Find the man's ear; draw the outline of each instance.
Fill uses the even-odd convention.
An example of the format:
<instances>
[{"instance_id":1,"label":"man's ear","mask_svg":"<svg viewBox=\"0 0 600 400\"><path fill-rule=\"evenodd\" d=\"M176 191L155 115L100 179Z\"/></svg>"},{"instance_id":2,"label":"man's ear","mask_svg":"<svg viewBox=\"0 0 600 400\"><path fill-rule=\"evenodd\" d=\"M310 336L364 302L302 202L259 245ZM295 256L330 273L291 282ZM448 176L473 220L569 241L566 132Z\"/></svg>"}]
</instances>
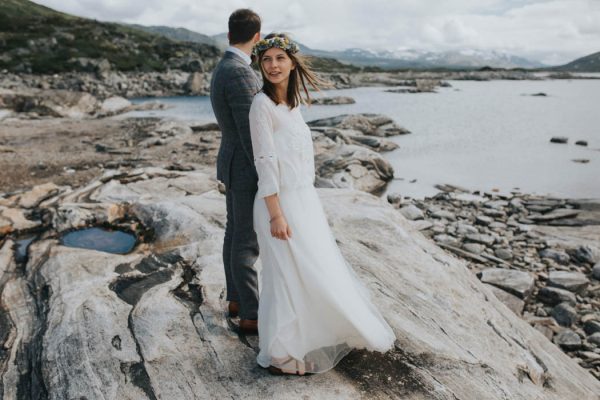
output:
<instances>
[{"instance_id":1,"label":"man's ear","mask_svg":"<svg viewBox=\"0 0 600 400\"><path fill-rule=\"evenodd\" d=\"M260 39L260 32L257 32L253 37L253 43L257 43Z\"/></svg>"}]
</instances>

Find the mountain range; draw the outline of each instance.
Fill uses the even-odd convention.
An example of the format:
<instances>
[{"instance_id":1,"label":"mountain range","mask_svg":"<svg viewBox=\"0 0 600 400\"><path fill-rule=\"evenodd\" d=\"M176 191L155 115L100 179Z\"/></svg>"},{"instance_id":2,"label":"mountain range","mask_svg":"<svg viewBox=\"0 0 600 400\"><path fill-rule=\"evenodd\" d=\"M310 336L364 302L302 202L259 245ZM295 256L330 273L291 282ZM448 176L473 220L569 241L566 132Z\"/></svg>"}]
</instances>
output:
<instances>
[{"instance_id":1,"label":"mountain range","mask_svg":"<svg viewBox=\"0 0 600 400\"><path fill-rule=\"evenodd\" d=\"M587 56L582 57L562 66L555 68L555 69L563 71L576 72L600 72L600 52L596 52Z\"/></svg>"},{"instance_id":2,"label":"mountain range","mask_svg":"<svg viewBox=\"0 0 600 400\"><path fill-rule=\"evenodd\" d=\"M299 42L300 49L303 53L318 57L335 59L343 63L366 67L378 67L384 69L419 68L460 68L472 69L487 66L497 68L544 68L544 64L498 51L466 50L439 52L422 51L413 49L398 51L375 51L358 48L352 48L340 51L332 51L313 49ZM175 28L164 26L149 26L131 25L137 28L149 32L161 34L175 40L182 40L214 45L222 49L226 48L228 44L226 33L209 36L183 28Z\"/></svg>"},{"instance_id":3,"label":"mountain range","mask_svg":"<svg viewBox=\"0 0 600 400\"><path fill-rule=\"evenodd\" d=\"M159 34L148 33L122 24L103 22L62 13L27 0L0 0L0 70L5 69L12 72L39 73L57 73L73 71L94 71L112 69L123 71L165 71L171 69L176 69L193 72L211 70L220 58L220 50L214 46L201 43L176 41Z\"/></svg>"},{"instance_id":4,"label":"mountain range","mask_svg":"<svg viewBox=\"0 0 600 400\"><path fill-rule=\"evenodd\" d=\"M51 73L84 70L105 60L116 70L163 71L169 69L181 69L189 71L210 70L227 44L227 34L207 35L187 29L162 26L144 26L102 22L61 13L27 0L0 0L0 68L15 72ZM484 67L501 68L520 68L588 72L600 72L600 52L589 55L562 66L548 67L536 61L497 51L465 50L434 52L411 49L394 51L379 51L357 48L334 51L314 49L299 43L302 52L314 56L313 64L316 70L335 72L352 72L361 70L426 69L476 69Z\"/></svg>"}]
</instances>

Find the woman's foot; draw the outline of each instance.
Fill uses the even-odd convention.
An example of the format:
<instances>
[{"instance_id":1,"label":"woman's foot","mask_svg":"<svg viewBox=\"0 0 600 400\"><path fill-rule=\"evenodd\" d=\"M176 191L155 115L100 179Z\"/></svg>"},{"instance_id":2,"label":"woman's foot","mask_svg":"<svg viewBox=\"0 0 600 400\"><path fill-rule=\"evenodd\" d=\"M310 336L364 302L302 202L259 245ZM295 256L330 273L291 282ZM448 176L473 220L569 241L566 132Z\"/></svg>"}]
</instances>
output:
<instances>
[{"instance_id":1,"label":"woman's foot","mask_svg":"<svg viewBox=\"0 0 600 400\"><path fill-rule=\"evenodd\" d=\"M297 375L301 376L308 375L313 375L313 373L309 372L293 371L283 370L274 366L270 365L267 369L270 374L275 375Z\"/></svg>"},{"instance_id":2,"label":"woman's foot","mask_svg":"<svg viewBox=\"0 0 600 400\"><path fill-rule=\"evenodd\" d=\"M280 365L285 365L285 368L281 368L271 365L267 368L268 372L273 375L297 375L301 376L308 375L313 375L313 372L307 372L305 367L305 363L294 359L291 357L284 360L275 360ZM310 366L314 368L314 363L309 363Z\"/></svg>"}]
</instances>

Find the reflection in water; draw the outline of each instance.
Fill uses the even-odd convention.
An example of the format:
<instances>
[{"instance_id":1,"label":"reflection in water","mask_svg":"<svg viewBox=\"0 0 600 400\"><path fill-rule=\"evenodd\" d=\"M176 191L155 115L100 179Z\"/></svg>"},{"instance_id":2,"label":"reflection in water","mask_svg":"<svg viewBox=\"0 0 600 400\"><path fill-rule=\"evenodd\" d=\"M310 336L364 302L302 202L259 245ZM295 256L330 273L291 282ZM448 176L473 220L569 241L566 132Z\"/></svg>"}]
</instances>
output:
<instances>
[{"instance_id":1,"label":"reflection in water","mask_svg":"<svg viewBox=\"0 0 600 400\"><path fill-rule=\"evenodd\" d=\"M78 230L69 232L62 236L61 242L64 246L91 249L110 253L123 254L129 253L134 247L136 242L136 238L133 234L116 230L111 230L95 227Z\"/></svg>"},{"instance_id":2,"label":"reflection in water","mask_svg":"<svg viewBox=\"0 0 600 400\"><path fill-rule=\"evenodd\" d=\"M15 241L15 261L19 264L26 263L28 256L28 248L31 243L36 237L35 235L30 235L32 236L27 236L22 238Z\"/></svg>"}]
</instances>

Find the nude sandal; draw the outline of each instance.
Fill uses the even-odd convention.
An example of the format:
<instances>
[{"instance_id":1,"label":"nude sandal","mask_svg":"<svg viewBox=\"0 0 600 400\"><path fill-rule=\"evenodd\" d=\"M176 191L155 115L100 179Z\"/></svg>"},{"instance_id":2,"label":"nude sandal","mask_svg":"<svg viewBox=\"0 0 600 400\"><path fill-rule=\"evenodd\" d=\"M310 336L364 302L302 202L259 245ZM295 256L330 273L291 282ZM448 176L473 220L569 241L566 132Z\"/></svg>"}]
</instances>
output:
<instances>
[{"instance_id":1,"label":"nude sandal","mask_svg":"<svg viewBox=\"0 0 600 400\"><path fill-rule=\"evenodd\" d=\"M287 358L282 360L282 364L286 364L292 361L294 361L296 365L296 369L292 370L279 368L272 365L270 365L267 369L271 375L297 375L301 376L308 375L313 375L313 372L306 372L305 363L300 362L292 357Z\"/></svg>"}]
</instances>

